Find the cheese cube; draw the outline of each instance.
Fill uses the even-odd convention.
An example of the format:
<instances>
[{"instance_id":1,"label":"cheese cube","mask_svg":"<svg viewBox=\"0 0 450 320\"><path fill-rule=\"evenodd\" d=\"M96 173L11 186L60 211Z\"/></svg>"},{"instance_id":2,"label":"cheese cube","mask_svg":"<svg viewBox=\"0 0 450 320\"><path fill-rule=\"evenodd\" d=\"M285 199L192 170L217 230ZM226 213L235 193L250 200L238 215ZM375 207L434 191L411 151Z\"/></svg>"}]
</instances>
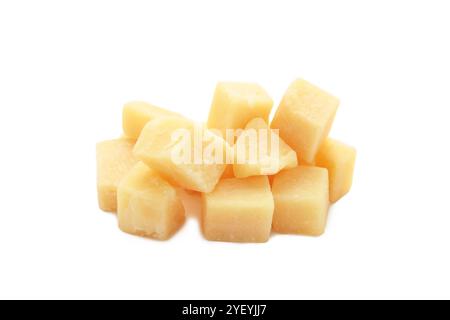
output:
<instances>
[{"instance_id":1,"label":"cheese cube","mask_svg":"<svg viewBox=\"0 0 450 320\"><path fill-rule=\"evenodd\" d=\"M280 130L280 137L290 146L296 151L300 160L312 163L320 146L327 136L331 127L339 104L339 100L321 89L303 80L295 80L289 87L280 104L272 122L271 127Z\"/></svg>"},{"instance_id":2,"label":"cheese cube","mask_svg":"<svg viewBox=\"0 0 450 320\"><path fill-rule=\"evenodd\" d=\"M241 179L229 179L221 180L213 192L202 194L202 228L206 239L214 241L243 242L266 242L269 238L271 229L274 205L269 183L267 177L260 176Z\"/></svg>"},{"instance_id":3,"label":"cheese cube","mask_svg":"<svg viewBox=\"0 0 450 320\"><path fill-rule=\"evenodd\" d=\"M298 164L298 166L316 166L313 164L307 163L303 161L299 161ZM270 175L268 176L271 187L273 185L274 177L275 179L276 175Z\"/></svg>"},{"instance_id":4,"label":"cheese cube","mask_svg":"<svg viewBox=\"0 0 450 320\"><path fill-rule=\"evenodd\" d=\"M185 214L183 205L177 194L176 189L163 179L154 171L140 161L126 176L119 185L118 192L118 214L119 226L122 231L132 234L161 240L165 240L171 237L183 224L185 220Z\"/></svg>"},{"instance_id":5,"label":"cheese cube","mask_svg":"<svg viewBox=\"0 0 450 320\"><path fill-rule=\"evenodd\" d=\"M170 116L171 117L182 117L182 116L174 112L157 107L145 102L137 101L135 102L131 102L124 105L122 121L123 121L123 129L126 136L133 139L137 140L144 126L150 121L157 118Z\"/></svg>"},{"instance_id":6,"label":"cheese cube","mask_svg":"<svg viewBox=\"0 0 450 320\"><path fill-rule=\"evenodd\" d=\"M219 82L216 87L207 125L208 128L221 130L225 136L225 129L243 129L248 122L254 118L259 117L267 121L273 105L273 101L264 89L260 86L256 84L231 82Z\"/></svg>"},{"instance_id":7,"label":"cheese cube","mask_svg":"<svg viewBox=\"0 0 450 320\"><path fill-rule=\"evenodd\" d=\"M293 169L283 171L276 175L273 182L272 188L275 204L275 208L273 220L273 230L280 233L310 235L317 236L323 234L326 224L328 213L329 204L328 183L328 174L326 169L315 167L300 166Z\"/></svg>"},{"instance_id":8,"label":"cheese cube","mask_svg":"<svg viewBox=\"0 0 450 320\"><path fill-rule=\"evenodd\" d=\"M270 129L267 123L261 118L255 118L249 122L237 141L234 147L235 152L234 175L238 178L243 178L251 176L264 175L273 175L286 168L293 168L298 165L296 152L289 147L274 131Z\"/></svg>"},{"instance_id":9,"label":"cheese cube","mask_svg":"<svg viewBox=\"0 0 450 320\"><path fill-rule=\"evenodd\" d=\"M126 139L120 139L110 140L101 142L96 145L97 169L97 187L99 207L105 211L112 212L116 212L117 208L117 188L119 183L125 175L137 162L132 153L134 145L134 140Z\"/></svg>"},{"instance_id":10,"label":"cheese cube","mask_svg":"<svg viewBox=\"0 0 450 320\"><path fill-rule=\"evenodd\" d=\"M224 140L203 127L183 118L172 118L168 117L150 121L143 129L134 149L134 155L155 170L171 183L192 191L211 192L214 188L225 170L226 164L226 154L230 148Z\"/></svg>"},{"instance_id":11,"label":"cheese cube","mask_svg":"<svg viewBox=\"0 0 450 320\"><path fill-rule=\"evenodd\" d=\"M315 162L317 166L328 169L329 179L329 189L330 201L333 203L337 201L349 192L352 184L354 168L356 156L356 150L352 147L330 138L328 138L321 146L317 154Z\"/></svg>"}]
</instances>

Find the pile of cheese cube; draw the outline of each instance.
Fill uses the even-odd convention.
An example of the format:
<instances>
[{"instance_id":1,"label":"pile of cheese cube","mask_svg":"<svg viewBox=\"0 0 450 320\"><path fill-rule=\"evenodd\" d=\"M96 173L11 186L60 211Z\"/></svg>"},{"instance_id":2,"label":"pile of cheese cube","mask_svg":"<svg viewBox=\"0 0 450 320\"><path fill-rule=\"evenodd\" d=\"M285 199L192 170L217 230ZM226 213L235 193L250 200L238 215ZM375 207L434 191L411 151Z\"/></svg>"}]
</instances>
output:
<instances>
[{"instance_id":1,"label":"pile of cheese cube","mask_svg":"<svg viewBox=\"0 0 450 320\"><path fill-rule=\"evenodd\" d=\"M167 240L178 231L185 221L185 209L180 198L180 190L188 190L201 193L201 229L206 239L216 241L243 242L267 242L272 232L317 236L324 233L330 205L345 195L351 188L356 152L354 148L328 137L339 103L337 98L305 80L296 80L288 88L270 124L268 120L274 103L265 90L257 84L228 82L222 82L217 84L207 124L200 125L179 114L159 108L144 102L132 102L125 105L123 111L123 138L97 143L97 182L99 206L102 210L117 213L120 229L128 233L161 240ZM233 161L196 163L173 161L174 148L173 133L180 129L193 134L201 127L203 137L225 151L233 150ZM251 147L249 140L242 141L245 131L264 129L271 133L266 139L278 138L276 159L271 158L272 153L250 162L236 160L237 154ZM224 138L228 129L241 130L241 134L230 141ZM272 160L275 165L268 172L266 167Z\"/></svg>"}]
</instances>

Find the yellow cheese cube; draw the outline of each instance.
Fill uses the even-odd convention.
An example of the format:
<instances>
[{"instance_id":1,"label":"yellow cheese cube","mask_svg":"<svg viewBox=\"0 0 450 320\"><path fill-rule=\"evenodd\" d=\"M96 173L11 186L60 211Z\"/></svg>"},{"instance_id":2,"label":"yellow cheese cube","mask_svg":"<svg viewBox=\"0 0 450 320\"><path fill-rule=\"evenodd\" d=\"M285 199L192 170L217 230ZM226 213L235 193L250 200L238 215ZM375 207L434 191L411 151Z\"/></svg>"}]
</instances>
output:
<instances>
[{"instance_id":1,"label":"yellow cheese cube","mask_svg":"<svg viewBox=\"0 0 450 320\"><path fill-rule=\"evenodd\" d=\"M317 154L315 162L317 166L328 169L329 179L329 189L330 201L333 203L337 201L349 192L352 184L354 168L356 156L356 150L352 147L330 138L327 138L320 148Z\"/></svg>"},{"instance_id":2,"label":"yellow cheese cube","mask_svg":"<svg viewBox=\"0 0 450 320\"><path fill-rule=\"evenodd\" d=\"M117 208L117 188L121 180L124 176L137 162L132 153L134 145L134 140L119 138L121 139L110 140L101 142L96 145L97 167L97 186L99 207L105 211L112 212L116 212Z\"/></svg>"},{"instance_id":3,"label":"yellow cheese cube","mask_svg":"<svg viewBox=\"0 0 450 320\"><path fill-rule=\"evenodd\" d=\"M326 224L329 206L328 181L328 174L326 169L315 167L300 166L293 169L283 171L276 175L273 182L272 189L275 204L275 208L273 220L273 230L280 233L311 235L317 236L323 234Z\"/></svg>"},{"instance_id":4,"label":"yellow cheese cube","mask_svg":"<svg viewBox=\"0 0 450 320\"><path fill-rule=\"evenodd\" d=\"M267 177L261 176L242 179L229 179L221 180L213 192L202 194L202 218L203 232L207 240L217 241L240 242L266 242L269 238L271 230L274 204L272 195Z\"/></svg>"},{"instance_id":5,"label":"yellow cheese cube","mask_svg":"<svg viewBox=\"0 0 450 320\"><path fill-rule=\"evenodd\" d=\"M265 90L260 86L256 84L231 82L219 82L216 87L207 125L208 128L221 130L224 135L226 129L243 129L248 122L254 118L259 117L267 121L273 104L272 100Z\"/></svg>"},{"instance_id":6,"label":"yellow cheese cube","mask_svg":"<svg viewBox=\"0 0 450 320\"><path fill-rule=\"evenodd\" d=\"M123 121L123 129L126 136L133 139L137 140L142 130L147 123L152 120L157 118L170 116L171 117L182 117L182 116L174 112L157 107L145 102L138 101L134 102L131 102L124 105L122 121Z\"/></svg>"},{"instance_id":7,"label":"yellow cheese cube","mask_svg":"<svg viewBox=\"0 0 450 320\"><path fill-rule=\"evenodd\" d=\"M298 165L296 152L289 147L274 131L270 129L267 123L261 118L255 118L249 122L237 141L234 147L235 152L234 175L238 178L243 178L251 176L264 175L273 175L284 169L296 167Z\"/></svg>"},{"instance_id":8,"label":"yellow cheese cube","mask_svg":"<svg viewBox=\"0 0 450 320\"><path fill-rule=\"evenodd\" d=\"M303 161L298 161L298 166L316 166L313 164L307 163ZM274 178L276 177L276 173L275 175L270 175L268 176L271 187L273 184ZM289 169L291 168L286 168Z\"/></svg>"},{"instance_id":9,"label":"yellow cheese cube","mask_svg":"<svg viewBox=\"0 0 450 320\"><path fill-rule=\"evenodd\" d=\"M163 240L170 238L183 224L185 220L185 214L183 205L177 194L176 189L163 179L154 171L140 161L125 177L120 184L118 190L118 214L119 226L121 230L127 233Z\"/></svg>"},{"instance_id":10,"label":"yellow cheese cube","mask_svg":"<svg viewBox=\"0 0 450 320\"><path fill-rule=\"evenodd\" d=\"M272 123L270 127L280 129L280 137L297 152L299 159L307 162L312 163L320 146L327 136L330 130L339 104L339 100L321 89L303 80L296 80L290 85L279 106Z\"/></svg>"},{"instance_id":11,"label":"yellow cheese cube","mask_svg":"<svg viewBox=\"0 0 450 320\"><path fill-rule=\"evenodd\" d=\"M211 192L214 188L222 175L226 167L226 154L230 148L227 143L223 139L191 121L181 118L172 118L169 117L152 120L143 129L134 149L134 153L136 157L144 162L158 172L171 183L178 185L186 189L202 192ZM212 159L215 155L219 159Z\"/></svg>"}]
</instances>

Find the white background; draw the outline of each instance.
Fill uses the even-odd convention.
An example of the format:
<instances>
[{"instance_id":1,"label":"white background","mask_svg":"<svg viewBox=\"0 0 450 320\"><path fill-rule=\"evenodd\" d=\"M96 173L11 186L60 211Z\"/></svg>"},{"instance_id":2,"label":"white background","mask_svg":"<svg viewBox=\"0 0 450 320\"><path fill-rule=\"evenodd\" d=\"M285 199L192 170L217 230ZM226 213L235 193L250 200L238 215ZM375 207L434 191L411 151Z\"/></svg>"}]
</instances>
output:
<instances>
[{"instance_id":1,"label":"white background","mask_svg":"<svg viewBox=\"0 0 450 320\"><path fill-rule=\"evenodd\" d=\"M448 1L163 1L6 1L0 1L0 134L1 140L0 193L0 298L235 298L450 298L450 216L449 195L450 25ZM275 235L266 245L245 245L208 242L202 239L195 216L170 242L158 242L125 235L117 229L115 215L101 212L97 207L95 180L95 142L121 135L121 107L128 100L142 99L185 114L198 120L206 120L215 84L220 80L253 81L265 87L275 100L275 107L289 83L297 77L305 78L341 98L341 105L331 135L357 147L358 155L354 185L351 193L332 208L326 234L319 238Z\"/></svg>"}]
</instances>

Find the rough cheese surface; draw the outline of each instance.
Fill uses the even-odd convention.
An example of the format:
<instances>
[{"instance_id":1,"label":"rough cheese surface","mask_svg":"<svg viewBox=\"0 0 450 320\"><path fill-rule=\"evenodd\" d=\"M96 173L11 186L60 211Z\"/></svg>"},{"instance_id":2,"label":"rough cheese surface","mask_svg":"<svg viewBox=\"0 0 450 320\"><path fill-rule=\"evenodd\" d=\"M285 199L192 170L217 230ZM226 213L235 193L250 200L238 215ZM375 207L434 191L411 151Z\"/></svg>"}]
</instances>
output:
<instances>
[{"instance_id":1,"label":"rough cheese surface","mask_svg":"<svg viewBox=\"0 0 450 320\"><path fill-rule=\"evenodd\" d=\"M182 118L168 118L160 118L149 122L143 129L134 149L134 153L136 157L158 172L171 183L189 190L204 192L211 192L215 187L226 168L226 152L230 147L223 139L211 133L190 121ZM188 153L191 153L191 162L180 162L173 158L175 152L173 148L178 148L181 144L176 144L173 140L173 134L179 130L181 129L190 134L191 139L190 148ZM205 161L206 147L215 144L221 149L222 154L221 163L209 163L207 162L195 163L195 150L201 145L204 149L200 158ZM203 136L203 132L205 138L201 138L197 146L195 144L195 135Z\"/></svg>"},{"instance_id":2,"label":"rough cheese surface","mask_svg":"<svg viewBox=\"0 0 450 320\"><path fill-rule=\"evenodd\" d=\"M315 167L300 166L293 169L283 171L274 177L272 188L275 203L275 207L273 221L273 230L279 233L296 234L318 236L324 233L328 214L329 205L328 182L328 173L326 169Z\"/></svg>"},{"instance_id":3,"label":"rough cheese surface","mask_svg":"<svg viewBox=\"0 0 450 320\"><path fill-rule=\"evenodd\" d=\"M257 117L263 118L267 122L273 105L273 101L264 89L259 85L250 83L228 82L219 82L216 87L213 100L211 107L207 124L208 128L222 130L224 135L226 129L243 129L250 120Z\"/></svg>"},{"instance_id":4,"label":"rough cheese surface","mask_svg":"<svg viewBox=\"0 0 450 320\"><path fill-rule=\"evenodd\" d=\"M121 182L118 189L118 214L119 226L122 231L132 234L162 240L169 239L183 224L185 220L185 213L184 208L175 188L163 179L153 170L140 161L126 176Z\"/></svg>"},{"instance_id":5,"label":"rough cheese surface","mask_svg":"<svg viewBox=\"0 0 450 320\"><path fill-rule=\"evenodd\" d=\"M266 175L273 175L284 169L293 168L298 164L296 152L287 145L276 133L271 130L266 122L261 118L255 118L248 123L243 132L237 140L236 144L234 145L235 161L233 168L235 177L239 178L243 178L251 176ZM250 146L256 142L251 140L255 137L257 141L256 146ZM239 159L239 155L242 155L242 159ZM243 164L241 160L246 160Z\"/></svg>"},{"instance_id":6,"label":"rough cheese surface","mask_svg":"<svg viewBox=\"0 0 450 320\"><path fill-rule=\"evenodd\" d=\"M350 191L352 185L354 168L356 157L356 149L334 139L328 138L321 146L316 157L315 164L320 167L326 168L328 170L329 178L329 190L330 200L333 204L340 199Z\"/></svg>"},{"instance_id":7,"label":"rough cheese surface","mask_svg":"<svg viewBox=\"0 0 450 320\"><path fill-rule=\"evenodd\" d=\"M274 202L267 177L260 176L241 179L229 179L221 180L213 192L202 194L202 228L206 239L216 241L243 242L267 242L270 236L274 206Z\"/></svg>"},{"instance_id":8,"label":"rough cheese surface","mask_svg":"<svg viewBox=\"0 0 450 320\"><path fill-rule=\"evenodd\" d=\"M279 129L280 137L291 147L298 153L299 160L312 163L320 146L326 138L330 130L339 104L339 100L330 94L304 80L296 80L288 88L279 106L270 127L275 129Z\"/></svg>"},{"instance_id":9,"label":"rough cheese surface","mask_svg":"<svg viewBox=\"0 0 450 320\"><path fill-rule=\"evenodd\" d=\"M134 146L134 140L120 138L101 142L96 145L97 169L97 187L99 207L103 210L109 212L116 212L117 208L117 187L122 179L137 162L137 160L133 155L132 151Z\"/></svg>"},{"instance_id":10,"label":"rough cheese surface","mask_svg":"<svg viewBox=\"0 0 450 320\"><path fill-rule=\"evenodd\" d=\"M137 140L142 130L147 123L152 120L157 118L164 117L182 117L182 116L174 112L160 108L145 102L139 101L131 102L124 105L123 109L122 120L123 130L126 137Z\"/></svg>"}]
</instances>

